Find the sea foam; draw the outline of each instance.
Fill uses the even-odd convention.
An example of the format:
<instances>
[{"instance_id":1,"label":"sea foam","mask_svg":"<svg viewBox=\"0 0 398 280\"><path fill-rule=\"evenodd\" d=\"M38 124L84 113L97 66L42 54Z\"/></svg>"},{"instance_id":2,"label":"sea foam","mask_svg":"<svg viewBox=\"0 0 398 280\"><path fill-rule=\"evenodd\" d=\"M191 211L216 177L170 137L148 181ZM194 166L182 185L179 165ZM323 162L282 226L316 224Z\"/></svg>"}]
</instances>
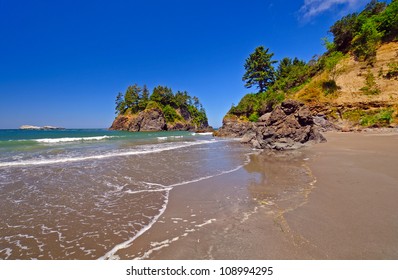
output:
<instances>
[{"instance_id":1,"label":"sea foam","mask_svg":"<svg viewBox=\"0 0 398 280\"><path fill-rule=\"evenodd\" d=\"M133 236L129 239L123 242L118 244L115 246L103 256L99 258L99 260L112 259L119 259L119 257L116 253L120 250L128 247L140 236L151 228L158 220L162 216L165 211L167 207L169 198L169 194L173 187L184 185L192 183L198 182L222 175L234 172L242 168L245 165L240 165L235 168L228 170L222 171L218 173L212 175L201 177L187 181L182 182L173 184L167 186L155 184L162 187L162 189L155 190L131 191L126 192L133 193L146 192L161 191L165 191L164 199L165 197L164 203L156 216L154 216L150 223L142 228ZM217 220L215 219L211 219L203 223L194 227L202 227Z\"/></svg>"},{"instance_id":2,"label":"sea foam","mask_svg":"<svg viewBox=\"0 0 398 280\"><path fill-rule=\"evenodd\" d=\"M105 136L86 137L75 137L55 138L50 138L36 139L30 140L40 143L56 143L73 142L92 141L98 141L113 138L116 136L109 136L103 135Z\"/></svg>"},{"instance_id":3,"label":"sea foam","mask_svg":"<svg viewBox=\"0 0 398 280\"><path fill-rule=\"evenodd\" d=\"M215 141L211 141L203 140L204 141L184 142L180 142L177 144L157 147L157 145L148 146L142 149L137 149L119 152L113 152L102 154L77 157L67 157L57 158L28 160L18 161L4 162L0 162L0 167L25 166L40 165L44 165L62 163L76 162L88 160L97 160L116 157L137 155L141 155L155 153L183 148L191 146L204 144L215 143Z\"/></svg>"}]
</instances>

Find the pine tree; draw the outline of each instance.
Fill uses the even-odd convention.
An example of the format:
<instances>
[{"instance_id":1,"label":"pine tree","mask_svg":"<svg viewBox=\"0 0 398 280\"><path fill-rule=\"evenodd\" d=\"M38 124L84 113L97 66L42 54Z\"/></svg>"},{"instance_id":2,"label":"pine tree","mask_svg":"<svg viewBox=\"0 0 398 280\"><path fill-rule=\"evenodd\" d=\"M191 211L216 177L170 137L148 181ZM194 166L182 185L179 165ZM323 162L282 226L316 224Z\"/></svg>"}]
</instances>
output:
<instances>
[{"instance_id":1,"label":"pine tree","mask_svg":"<svg viewBox=\"0 0 398 280\"><path fill-rule=\"evenodd\" d=\"M149 96L150 94L148 89L146 85L144 85L142 89L141 97L139 101L139 108L141 111L145 109L147 105L149 100Z\"/></svg>"},{"instance_id":2,"label":"pine tree","mask_svg":"<svg viewBox=\"0 0 398 280\"><path fill-rule=\"evenodd\" d=\"M126 108L125 109L126 105L124 99L124 95L120 92L119 92L116 98L115 104L116 104L115 110L115 114L123 114L125 112Z\"/></svg>"},{"instance_id":3,"label":"pine tree","mask_svg":"<svg viewBox=\"0 0 398 280\"><path fill-rule=\"evenodd\" d=\"M140 96L141 88L136 84L132 85L134 86L128 86L124 97L126 105L127 108L131 108L131 110L134 114L135 113L139 111L139 109L138 105L140 100Z\"/></svg>"},{"instance_id":4,"label":"pine tree","mask_svg":"<svg viewBox=\"0 0 398 280\"><path fill-rule=\"evenodd\" d=\"M275 70L273 65L277 61L271 60L274 53L268 53L269 49L264 49L264 46L258 46L255 50L246 60L244 67L245 67L246 72L243 77L242 80L246 82L245 87L250 88L255 85L259 88L259 92L265 92L269 86L273 84L275 79Z\"/></svg>"}]
</instances>

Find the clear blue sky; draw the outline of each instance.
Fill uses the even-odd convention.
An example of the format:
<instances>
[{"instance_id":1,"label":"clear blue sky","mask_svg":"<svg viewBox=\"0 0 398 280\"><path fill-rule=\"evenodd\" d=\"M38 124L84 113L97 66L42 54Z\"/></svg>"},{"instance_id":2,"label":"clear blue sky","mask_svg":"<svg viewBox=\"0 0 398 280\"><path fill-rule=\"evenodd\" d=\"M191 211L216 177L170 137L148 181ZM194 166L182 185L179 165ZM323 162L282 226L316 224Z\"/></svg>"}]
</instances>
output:
<instances>
[{"instance_id":1,"label":"clear blue sky","mask_svg":"<svg viewBox=\"0 0 398 280\"><path fill-rule=\"evenodd\" d=\"M157 85L166 85L175 90L186 90L192 95L198 96L207 111L210 124L216 127L221 125L222 118L233 103L237 104L242 96L251 91L244 88L241 78L244 72L243 63L248 56L258 45L263 45L275 54L274 58L278 60L286 56L309 60L313 55L324 53L321 38L327 36L327 30L336 20L347 13L360 10L369 1L359 0L182 0L104 1L0 0L0 128L16 128L23 124L60 126L70 128L104 128L110 126L114 118L114 101L118 92L124 92L129 84L147 84L150 89Z\"/></svg>"}]
</instances>

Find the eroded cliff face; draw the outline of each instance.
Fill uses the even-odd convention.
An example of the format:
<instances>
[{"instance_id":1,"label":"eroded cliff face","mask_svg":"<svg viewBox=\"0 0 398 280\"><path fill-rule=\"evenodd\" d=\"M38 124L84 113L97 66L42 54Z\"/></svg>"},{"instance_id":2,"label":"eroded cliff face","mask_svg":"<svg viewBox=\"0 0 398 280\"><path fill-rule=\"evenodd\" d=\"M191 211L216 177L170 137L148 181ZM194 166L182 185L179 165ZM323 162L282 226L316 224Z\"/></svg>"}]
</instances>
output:
<instances>
[{"instance_id":1,"label":"eroded cliff face","mask_svg":"<svg viewBox=\"0 0 398 280\"><path fill-rule=\"evenodd\" d=\"M141 131L161 131L167 129L165 118L162 111L158 109L154 108L154 109L145 110L137 114L133 115L121 115L117 116L110 128L112 130L120 130L136 132Z\"/></svg>"},{"instance_id":2,"label":"eroded cliff face","mask_svg":"<svg viewBox=\"0 0 398 280\"><path fill-rule=\"evenodd\" d=\"M327 73L321 73L313 78L310 82L294 95L292 98L305 102L309 107L313 115L320 115L324 116L337 127L344 131L359 130L367 127L396 126L398 122L398 77L397 73L398 61L398 42L390 42L380 46L377 51L375 62L371 65L366 62L357 60L352 56L344 58L336 67L337 74L335 79L337 87L337 91L331 94L326 94L320 90L319 85L325 80L330 78ZM366 121L382 117L376 114L390 113L391 117L388 122L383 120L372 123Z\"/></svg>"}]
</instances>

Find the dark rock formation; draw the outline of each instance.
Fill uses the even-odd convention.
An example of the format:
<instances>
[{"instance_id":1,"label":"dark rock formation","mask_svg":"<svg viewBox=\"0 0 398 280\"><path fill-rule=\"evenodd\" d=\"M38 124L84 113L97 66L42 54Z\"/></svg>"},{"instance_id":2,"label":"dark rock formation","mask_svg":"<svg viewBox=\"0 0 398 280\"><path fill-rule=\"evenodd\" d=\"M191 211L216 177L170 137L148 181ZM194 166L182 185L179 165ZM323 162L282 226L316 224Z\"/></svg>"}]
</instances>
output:
<instances>
[{"instance_id":1,"label":"dark rock formation","mask_svg":"<svg viewBox=\"0 0 398 280\"><path fill-rule=\"evenodd\" d=\"M167 126L166 125L166 121L162 111L158 109L150 109L152 110L147 110L140 112L138 116L142 118L141 120L140 127L138 131L155 131L166 130Z\"/></svg>"},{"instance_id":2,"label":"dark rock formation","mask_svg":"<svg viewBox=\"0 0 398 280\"><path fill-rule=\"evenodd\" d=\"M224 121L223 126L217 136L238 137L242 137L241 142L251 144L254 148L263 149L268 149L283 150L300 148L308 142L313 142L317 143L326 141L316 125L309 109L302 103L292 100L287 100L277 107L271 112L267 113L260 117L258 123L240 122L235 118L230 118Z\"/></svg>"},{"instance_id":3,"label":"dark rock formation","mask_svg":"<svg viewBox=\"0 0 398 280\"><path fill-rule=\"evenodd\" d=\"M248 132L254 131L255 126L253 123L241 121L236 116L232 115L229 115L223 118L223 126L220 128L218 130L215 134L215 136L222 137L241 137L247 133Z\"/></svg>"},{"instance_id":4,"label":"dark rock formation","mask_svg":"<svg viewBox=\"0 0 398 280\"><path fill-rule=\"evenodd\" d=\"M325 115L321 114L316 114L318 115L313 116L313 120L315 125L321 132L332 131L341 131L341 127L329 121Z\"/></svg>"},{"instance_id":5,"label":"dark rock formation","mask_svg":"<svg viewBox=\"0 0 398 280\"><path fill-rule=\"evenodd\" d=\"M288 100L276 107L269 115L260 117L263 122L257 123L255 131L246 133L241 141L244 143L250 143L254 148L283 150L299 148L308 142L313 142L317 143L327 141L325 139L316 126L310 111L304 104L293 100Z\"/></svg>"},{"instance_id":6,"label":"dark rock formation","mask_svg":"<svg viewBox=\"0 0 398 280\"><path fill-rule=\"evenodd\" d=\"M121 115L116 118L110 128L112 130L123 130L135 132L140 131L161 131L167 129L166 122L162 111L156 108L153 109L145 110L136 115L125 116Z\"/></svg>"},{"instance_id":7,"label":"dark rock formation","mask_svg":"<svg viewBox=\"0 0 398 280\"><path fill-rule=\"evenodd\" d=\"M121 130L134 132L143 131L159 131L170 130L187 131L208 132L212 132L215 130L205 122L200 126L198 126L192 123L192 119L187 110L185 111L181 110L181 114L184 116L184 120L180 122L171 123L167 123L163 113L159 108L155 108L142 111L137 114L133 115L121 115L117 116L109 130Z\"/></svg>"}]
</instances>

